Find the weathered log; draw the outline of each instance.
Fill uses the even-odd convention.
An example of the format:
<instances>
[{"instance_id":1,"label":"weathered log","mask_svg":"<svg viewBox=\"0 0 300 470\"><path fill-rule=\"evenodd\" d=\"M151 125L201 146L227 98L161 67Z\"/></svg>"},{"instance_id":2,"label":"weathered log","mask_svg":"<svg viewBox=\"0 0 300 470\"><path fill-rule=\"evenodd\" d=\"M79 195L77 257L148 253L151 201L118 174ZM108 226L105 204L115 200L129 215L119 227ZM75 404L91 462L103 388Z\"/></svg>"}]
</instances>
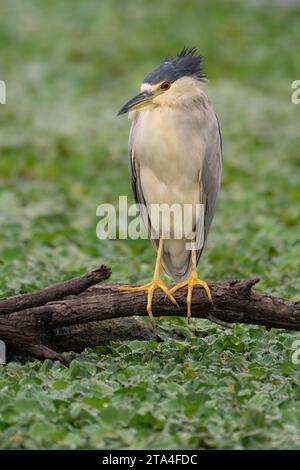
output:
<instances>
[{"instance_id":1,"label":"weathered log","mask_svg":"<svg viewBox=\"0 0 300 470\"><path fill-rule=\"evenodd\" d=\"M3 298L0 299L0 315L15 312L29 308L39 306L51 301L58 300L67 296L79 294L84 291L89 287L104 280L109 278L111 273L110 269L103 265L102 266L87 273L80 277L76 278L30 293L25 293Z\"/></svg>"},{"instance_id":2,"label":"weathered log","mask_svg":"<svg viewBox=\"0 0 300 470\"><path fill-rule=\"evenodd\" d=\"M51 348L61 351L69 349L61 340L59 347L49 340L60 329L96 322L135 316L147 316L146 307L146 297L144 292L120 292L117 284L101 285L97 284L76 295L70 295L70 290L66 290L66 296L63 295L62 289L58 289L60 299L49 301L47 296L44 304L41 303L42 293L39 297L39 305L20 310L20 296L15 296L17 309L13 310L13 301L9 305L10 313L0 314L0 338L13 347L40 357L45 357L59 360L66 363L64 356ZM195 288L193 293L192 314L193 318L206 318L216 322L257 324L270 328L280 328L300 330L300 301L287 300L267 294L253 292L252 288L258 281L258 277L241 281L233 280L209 284L213 298L213 305L209 302L203 289ZM165 298L164 294L158 290L154 293L153 312L155 316L186 316L186 288L176 292L176 298L180 307L175 306ZM77 280L73 279L74 283L70 281L74 293ZM101 279L109 276L109 269L105 267L106 273ZM29 303L29 294L25 294ZM87 346L90 344L87 337Z\"/></svg>"},{"instance_id":3,"label":"weathered log","mask_svg":"<svg viewBox=\"0 0 300 470\"><path fill-rule=\"evenodd\" d=\"M121 318L101 321L89 322L91 323L73 325L55 329L44 335L43 342L47 347L59 353L64 352L72 352L79 353L88 348L93 348L96 346L109 344L114 341L149 340L161 341L161 334L159 328L153 325L136 318ZM10 345L7 351L7 361L27 361L33 356L16 349Z\"/></svg>"}]
</instances>

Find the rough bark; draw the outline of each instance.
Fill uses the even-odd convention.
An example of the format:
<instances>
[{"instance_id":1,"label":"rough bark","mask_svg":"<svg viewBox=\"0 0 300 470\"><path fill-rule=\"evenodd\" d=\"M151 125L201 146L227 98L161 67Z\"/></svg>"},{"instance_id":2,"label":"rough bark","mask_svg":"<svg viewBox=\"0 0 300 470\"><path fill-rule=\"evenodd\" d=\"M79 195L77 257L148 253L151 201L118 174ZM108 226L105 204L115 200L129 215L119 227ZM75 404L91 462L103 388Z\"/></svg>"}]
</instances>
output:
<instances>
[{"instance_id":1,"label":"rough bark","mask_svg":"<svg viewBox=\"0 0 300 470\"><path fill-rule=\"evenodd\" d=\"M66 281L40 290L32 293L28 293L18 294L13 296L0 299L0 314L7 314L33 307L39 306L51 301L58 300L67 296L79 294L84 291L89 287L110 277L111 269L103 265L99 268L95 269L90 272L83 275L83 276Z\"/></svg>"},{"instance_id":2,"label":"rough bark","mask_svg":"<svg viewBox=\"0 0 300 470\"><path fill-rule=\"evenodd\" d=\"M82 350L84 346L93 346L99 342L101 334L107 340L108 329L118 339L133 339L134 322L126 329L124 317L146 316L146 295L142 292L119 292L117 284L93 285L109 277L110 270L104 266L82 277L30 294L25 294L25 299L20 295L2 300L2 312L0 316L0 338L16 349L41 357L57 359L66 364L68 360L60 353L69 349ZM218 323L244 323L262 325L268 328L280 328L300 330L300 301L287 300L266 294L252 292L252 288L258 281L257 277L241 281L235 280L211 283L210 287L214 302L212 306L201 288L193 289L192 317L197 318L207 318ZM155 316L186 316L186 288L176 293L179 309L166 300L163 293L157 290L154 297L153 312ZM91 334L92 328L81 326L86 324L97 325L97 333ZM141 335L157 335L157 330L145 330ZM109 321L119 319L114 327ZM122 338L116 333L123 329ZM103 322L102 330L99 323Z\"/></svg>"},{"instance_id":3,"label":"rough bark","mask_svg":"<svg viewBox=\"0 0 300 470\"><path fill-rule=\"evenodd\" d=\"M53 351L60 353L65 352L72 352L79 353L88 348L93 348L100 345L106 345L114 341L149 340L161 341L161 337L159 328L136 318L123 318L108 320L91 322L86 324L80 324L54 329L46 334L41 339L45 345ZM7 353L7 361L19 361L23 362L32 358L31 354L18 350L10 344Z\"/></svg>"}]
</instances>

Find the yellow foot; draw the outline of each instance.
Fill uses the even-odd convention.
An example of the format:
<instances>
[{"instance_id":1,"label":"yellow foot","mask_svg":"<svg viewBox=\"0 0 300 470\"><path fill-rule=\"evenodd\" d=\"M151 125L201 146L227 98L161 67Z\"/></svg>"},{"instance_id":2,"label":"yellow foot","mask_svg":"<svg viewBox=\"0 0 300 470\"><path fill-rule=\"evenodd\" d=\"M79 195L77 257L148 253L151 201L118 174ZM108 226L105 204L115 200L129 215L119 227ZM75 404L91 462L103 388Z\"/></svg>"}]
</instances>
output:
<instances>
[{"instance_id":1,"label":"yellow foot","mask_svg":"<svg viewBox=\"0 0 300 470\"><path fill-rule=\"evenodd\" d=\"M203 287L207 295L209 302L213 303L211 292L206 282L198 278L197 273L196 271L192 271L192 272L187 280L183 282L181 282L177 284L169 291L171 295L177 291L178 290L186 286L188 286L187 302L187 315L188 321L190 320L191 316L191 310L192 294L194 287L198 285L199 286Z\"/></svg>"},{"instance_id":2,"label":"yellow foot","mask_svg":"<svg viewBox=\"0 0 300 470\"><path fill-rule=\"evenodd\" d=\"M163 281L159 278L154 278L151 282L146 284L142 286L134 287L120 287L118 291L124 292L129 291L134 292L138 292L143 291L147 292L147 311L151 321L154 322L154 317L152 311L152 303L154 291L159 288L163 291L172 303L178 307L178 305L175 299Z\"/></svg>"}]
</instances>

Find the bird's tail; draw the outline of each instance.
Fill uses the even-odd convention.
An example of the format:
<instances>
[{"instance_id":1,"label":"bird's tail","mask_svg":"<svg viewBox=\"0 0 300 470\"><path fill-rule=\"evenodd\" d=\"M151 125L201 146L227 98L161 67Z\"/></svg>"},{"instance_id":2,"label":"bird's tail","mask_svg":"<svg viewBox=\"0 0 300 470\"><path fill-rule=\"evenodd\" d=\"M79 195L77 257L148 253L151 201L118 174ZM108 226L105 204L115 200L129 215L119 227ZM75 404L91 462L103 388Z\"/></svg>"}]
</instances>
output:
<instances>
[{"instance_id":1,"label":"bird's tail","mask_svg":"<svg viewBox=\"0 0 300 470\"><path fill-rule=\"evenodd\" d=\"M187 279L191 271L192 264L191 259L191 250L186 248L186 240L165 240L163 250L162 265L167 274L176 282L181 282Z\"/></svg>"}]
</instances>

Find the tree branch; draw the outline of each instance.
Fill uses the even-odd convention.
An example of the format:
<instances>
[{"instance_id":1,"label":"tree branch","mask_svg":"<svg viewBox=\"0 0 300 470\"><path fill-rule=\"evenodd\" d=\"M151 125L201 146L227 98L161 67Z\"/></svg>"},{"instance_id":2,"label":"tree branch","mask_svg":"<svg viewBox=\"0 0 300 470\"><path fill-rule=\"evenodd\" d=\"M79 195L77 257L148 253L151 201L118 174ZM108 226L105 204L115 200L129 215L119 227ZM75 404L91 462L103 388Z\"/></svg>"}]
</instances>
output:
<instances>
[{"instance_id":1,"label":"tree branch","mask_svg":"<svg viewBox=\"0 0 300 470\"><path fill-rule=\"evenodd\" d=\"M5 300L8 304L11 313L1 314L0 319L0 338L19 350L28 351L40 357L47 357L62 360L62 356L49 348L49 338L60 328L74 328L74 325L80 325L114 319L135 316L147 316L146 307L146 295L142 292L119 292L117 284L101 285L95 285L78 294L82 290L83 282L90 285L109 276L109 268L105 268L105 275L101 270L95 276L90 273L83 277L69 281L38 292L31 295L31 304L28 299L30 294L25 294L30 307L20 310L21 300L19 295ZM251 288L258 282L258 277L241 281L233 280L211 283L210 287L214 303L210 304L203 289L195 288L193 293L192 314L193 318L207 318L218 322L235 323L244 323L262 325L268 328L280 328L300 330L300 301L288 300L266 294L254 293ZM154 293L153 312L155 316L186 316L186 289L182 289L175 294L180 308L175 307L172 303L165 299L164 294L158 290ZM60 342L59 351L67 350L65 343ZM60 300L54 300L54 291L59 293ZM33 306L33 298L35 303L39 298L39 306ZM48 300L51 289L53 293L50 303ZM63 285L69 287L63 293ZM16 310L12 307L15 298ZM41 303L44 294L44 304Z\"/></svg>"},{"instance_id":2,"label":"tree branch","mask_svg":"<svg viewBox=\"0 0 300 470\"><path fill-rule=\"evenodd\" d=\"M99 268L95 269L90 272L83 275L83 276L66 281L40 290L32 293L19 294L9 297L0 299L0 315L14 312L42 305L48 302L58 300L69 295L77 295L84 291L89 287L109 278L111 273L110 269L103 265Z\"/></svg>"}]
</instances>

